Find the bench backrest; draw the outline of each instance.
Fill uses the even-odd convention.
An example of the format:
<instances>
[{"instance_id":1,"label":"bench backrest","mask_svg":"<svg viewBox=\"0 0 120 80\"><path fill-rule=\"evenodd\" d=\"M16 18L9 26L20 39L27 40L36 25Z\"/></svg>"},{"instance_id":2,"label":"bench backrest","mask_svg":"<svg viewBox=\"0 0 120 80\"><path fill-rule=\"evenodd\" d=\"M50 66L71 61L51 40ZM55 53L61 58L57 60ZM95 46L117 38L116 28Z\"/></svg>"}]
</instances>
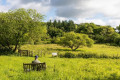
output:
<instances>
[{"instance_id":1,"label":"bench backrest","mask_svg":"<svg viewBox=\"0 0 120 80\"><path fill-rule=\"evenodd\" d=\"M38 71L46 69L46 63L45 62L43 63L23 63L23 68L25 72L32 71Z\"/></svg>"}]
</instances>

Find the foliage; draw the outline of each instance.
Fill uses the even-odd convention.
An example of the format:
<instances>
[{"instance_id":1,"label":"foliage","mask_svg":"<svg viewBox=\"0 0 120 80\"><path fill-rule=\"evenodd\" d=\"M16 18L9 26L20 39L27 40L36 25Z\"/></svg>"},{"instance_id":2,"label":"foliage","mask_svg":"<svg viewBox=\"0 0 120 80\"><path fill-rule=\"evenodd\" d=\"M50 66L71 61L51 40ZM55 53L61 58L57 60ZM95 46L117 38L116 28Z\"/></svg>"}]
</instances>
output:
<instances>
[{"instance_id":1,"label":"foliage","mask_svg":"<svg viewBox=\"0 0 120 80\"><path fill-rule=\"evenodd\" d=\"M120 25L116 27L116 29L118 32L119 34L120 32Z\"/></svg>"},{"instance_id":2,"label":"foliage","mask_svg":"<svg viewBox=\"0 0 120 80\"><path fill-rule=\"evenodd\" d=\"M55 20L52 22L51 20L48 22L47 23L48 30L50 27L55 27L55 28L63 30L65 32L67 32L74 31L76 27L75 23L71 20L67 21L66 20L64 21L57 20L59 21Z\"/></svg>"},{"instance_id":3,"label":"foliage","mask_svg":"<svg viewBox=\"0 0 120 80\"><path fill-rule=\"evenodd\" d=\"M70 48L73 50L75 50L79 48L81 45L81 47L84 46L88 46L88 47L92 46L94 42L93 41L93 40L88 37L88 36L84 34L80 34L72 32L68 32L70 33L66 33L63 37L62 36L58 42L58 44L69 47Z\"/></svg>"},{"instance_id":4,"label":"foliage","mask_svg":"<svg viewBox=\"0 0 120 80\"><path fill-rule=\"evenodd\" d=\"M68 52L64 54L64 57L67 58L75 58L75 55L69 52Z\"/></svg>"},{"instance_id":5,"label":"foliage","mask_svg":"<svg viewBox=\"0 0 120 80\"><path fill-rule=\"evenodd\" d=\"M93 23L85 23L75 24L72 20L66 21L68 20L63 21L57 20L59 21L55 20L53 21L49 20L51 21L47 22L48 33L52 38L55 37L55 38L60 36L56 36L56 33L60 35L61 33L59 32L65 32L63 33L74 31L77 33L87 34L89 37L95 41L95 43L110 43L111 45L115 45L120 46L119 41L119 36L118 38L119 34L118 33L120 32L119 28L120 26L117 26L116 29L111 27L112 26L107 26L107 25L105 26L97 25ZM53 33L54 31L54 35ZM61 36L63 36L62 34Z\"/></svg>"},{"instance_id":6,"label":"foliage","mask_svg":"<svg viewBox=\"0 0 120 80\"><path fill-rule=\"evenodd\" d=\"M55 37L63 36L62 34L61 36L61 32L65 32L63 33L74 31L77 33L87 34L87 35L95 41L95 43L110 43L111 45L115 44L113 45L118 45L119 47L119 42L118 42L119 40L118 35L119 35L115 30L115 29L110 26L105 25L107 26L105 26L97 25L93 23L87 23L75 24L72 20L66 21L68 20L63 21L57 20L59 21L55 20L53 22L50 20L51 21L47 22L48 33L52 38ZM116 29L119 33L119 25Z\"/></svg>"},{"instance_id":7,"label":"foliage","mask_svg":"<svg viewBox=\"0 0 120 80\"><path fill-rule=\"evenodd\" d=\"M43 15L42 15L35 10L30 9L26 10L22 8L21 9L11 10L5 13L0 13L0 44L1 48L0 49L6 49L15 52L19 45L23 44L25 42L30 38L34 40L34 41L38 39L37 38L41 37L40 36L40 33L39 33L42 28L40 27L43 26L43 23L40 22L43 20Z\"/></svg>"},{"instance_id":8,"label":"foliage","mask_svg":"<svg viewBox=\"0 0 120 80\"><path fill-rule=\"evenodd\" d=\"M99 34L100 37L101 36L103 38L102 41L99 41L99 37L98 38L99 44L100 42L103 43L109 43L114 42L110 39L112 38L111 34L112 36L115 32L115 31L112 27L106 26L104 26L100 28L101 30Z\"/></svg>"},{"instance_id":9,"label":"foliage","mask_svg":"<svg viewBox=\"0 0 120 80\"><path fill-rule=\"evenodd\" d=\"M80 25L79 23L77 30L76 28L76 32L80 33L89 34L89 35L93 33L94 33L94 29L98 28L97 27L94 23L81 23Z\"/></svg>"},{"instance_id":10,"label":"foliage","mask_svg":"<svg viewBox=\"0 0 120 80\"><path fill-rule=\"evenodd\" d=\"M120 45L119 42L119 36L120 36L115 30L115 29L110 26L104 26L96 25L93 23L83 23L79 24L76 30L77 33L82 33L86 34L91 38L94 40L95 40L96 43L110 43L112 45L118 45L119 46ZM117 28L118 32L119 30L119 25Z\"/></svg>"},{"instance_id":11,"label":"foliage","mask_svg":"<svg viewBox=\"0 0 120 80\"><path fill-rule=\"evenodd\" d=\"M50 36L52 38L57 37L61 37L63 35L63 31L62 30L55 27L50 27L47 31L47 32Z\"/></svg>"},{"instance_id":12,"label":"foliage","mask_svg":"<svg viewBox=\"0 0 120 80\"><path fill-rule=\"evenodd\" d=\"M63 53L59 54L59 57L62 58L103 58L116 59L120 59L120 56L116 55L117 56L111 56L104 54L102 54L98 55L97 53L85 52L81 52L76 54L69 52L65 52L67 53Z\"/></svg>"}]
</instances>

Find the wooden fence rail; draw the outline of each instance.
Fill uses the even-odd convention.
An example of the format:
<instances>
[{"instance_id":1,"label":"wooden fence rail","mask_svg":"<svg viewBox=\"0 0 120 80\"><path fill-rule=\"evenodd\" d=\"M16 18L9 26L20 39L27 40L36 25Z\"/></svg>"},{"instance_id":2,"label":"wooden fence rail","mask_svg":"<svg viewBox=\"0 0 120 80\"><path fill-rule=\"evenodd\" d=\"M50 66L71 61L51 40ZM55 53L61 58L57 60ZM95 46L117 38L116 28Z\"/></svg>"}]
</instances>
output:
<instances>
[{"instance_id":1,"label":"wooden fence rail","mask_svg":"<svg viewBox=\"0 0 120 80\"><path fill-rule=\"evenodd\" d=\"M20 56L33 56L33 51L27 50L20 50L19 48L18 52Z\"/></svg>"}]
</instances>

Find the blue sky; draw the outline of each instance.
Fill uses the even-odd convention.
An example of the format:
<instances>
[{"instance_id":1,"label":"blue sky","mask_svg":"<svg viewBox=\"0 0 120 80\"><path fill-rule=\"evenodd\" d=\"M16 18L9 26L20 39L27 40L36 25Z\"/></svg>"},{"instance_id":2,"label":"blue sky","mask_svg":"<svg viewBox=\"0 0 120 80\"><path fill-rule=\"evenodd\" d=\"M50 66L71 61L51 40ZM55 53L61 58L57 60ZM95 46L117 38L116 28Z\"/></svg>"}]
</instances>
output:
<instances>
[{"instance_id":1,"label":"blue sky","mask_svg":"<svg viewBox=\"0 0 120 80\"><path fill-rule=\"evenodd\" d=\"M6 12L10 9L24 8L27 9L32 8L30 9L35 9L42 14L46 16L45 19L45 21L47 21L51 19L54 20L54 19L61 20L67 20L71 19L72 20L76 23L83 23L88 22L88 23L92 22L99 25L112 25L110 26L115 27L119 25L120 23L120 9L119 11L120 5L120 0L0 0L0 12Z\"/></svg>"},{"instance_id":2,"label":"blue sky","mask_svg":"<svg viewBox=\"0 0 120 80\"><path fill-rule=\"evenodd\" d=\"M6 0L2 0L1 3L1 5L6 5Z\"/></svg>"}]
</instances>

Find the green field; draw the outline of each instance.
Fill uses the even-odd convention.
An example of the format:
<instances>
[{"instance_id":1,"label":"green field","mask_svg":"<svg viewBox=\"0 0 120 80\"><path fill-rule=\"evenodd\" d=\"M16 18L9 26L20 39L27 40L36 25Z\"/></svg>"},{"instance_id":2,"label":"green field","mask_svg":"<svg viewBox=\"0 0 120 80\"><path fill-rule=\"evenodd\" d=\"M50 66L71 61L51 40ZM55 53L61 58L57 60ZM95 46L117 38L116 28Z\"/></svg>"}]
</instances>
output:
<instances>
[{"instance_id":1,"label":"green field","mask_svg":"<svg viewBox=\"0 0 120 80\"><path fill-rule=\"evenodd\" d=\"M39 45L25 45L20 48L23 49L31 50L35 53L33 54L37 54L40 55L41 54L41 50L43 54L47 54L45 55L50 57L52 52L56 52L61 53L70 52L76 54L83 52L86 53L90 54L88 53L93 53L99 55L103 54L107 56L119 56L120 58L120 47L110 46L105 45L101 44L96 44L91 47L85 47L79 48L75 51L71 51L71 49L69 48L60 46L56 44L43 44Z\"/></svg>"},{"instance_id":2,"label":"green field","mask_svg":"<svg viewBox=\"0 0 120 80\"><path fill-rule=\"evenodd\" d=\"M80 48L76 51L72 51L68 48L66 48L59 46L55 44L44 44L40 45L27 45L21 46L21 49L28 49L34 51L35 55L37 54L41 56L41 57L37 58L42 62L46 62L47 66L47 69L44 71L39 72L35 71L32 71L27 73L23 71L23 63L29 63L34 60L34 57L24 57L16 56L17 54L12 55L8 56L0 56L0 80L120 80L120 59L101 58L97 59L98 58L61 58L57 57L53 58L51 54L53 52L63 53L67 52L71 52L76 54L84 51L85 52L89 52L99 54L105 54L109 56L111 56L120 55L120 48L118 47L109 46L105 45L101 45L95 44L93 47L89 48L86 47ZM46 54L44 55L40 55L41 53Z\"/></svg>"}]
</instances>

